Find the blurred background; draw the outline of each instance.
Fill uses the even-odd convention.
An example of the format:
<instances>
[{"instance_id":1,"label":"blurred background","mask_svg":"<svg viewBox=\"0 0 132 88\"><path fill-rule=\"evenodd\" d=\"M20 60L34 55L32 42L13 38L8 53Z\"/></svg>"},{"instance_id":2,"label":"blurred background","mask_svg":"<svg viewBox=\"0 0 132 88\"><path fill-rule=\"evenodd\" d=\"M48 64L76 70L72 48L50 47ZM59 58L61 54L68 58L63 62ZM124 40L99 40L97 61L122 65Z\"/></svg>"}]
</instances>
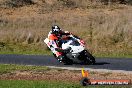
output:
<instances>
[{"instance_id":1,"label":"blurred background","mask_svg":"<svg viewBox=\"0 0 132 88\"><path fill-rule=\"evenodd\" d=\"M55 24L56 24L62 28L63 30L72 32L74 34L80 37L86 42L86 46L89 51L95 56L100 57L131 57L132 55L132 0L0 0L0 53L3 54L50 54L50 51L48 51L46 46L43 41L47 36L49 31L51 30L51 26Z\"/></svg>"}]
</instances>

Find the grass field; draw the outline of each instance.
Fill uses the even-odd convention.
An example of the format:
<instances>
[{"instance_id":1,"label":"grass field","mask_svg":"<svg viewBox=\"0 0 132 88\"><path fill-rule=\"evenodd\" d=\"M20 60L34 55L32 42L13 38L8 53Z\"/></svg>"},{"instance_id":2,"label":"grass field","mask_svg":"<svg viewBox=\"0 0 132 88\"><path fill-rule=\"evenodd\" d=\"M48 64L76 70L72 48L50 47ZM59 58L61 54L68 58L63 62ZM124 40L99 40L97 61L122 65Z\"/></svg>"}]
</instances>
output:
<instances>
[{"instance_id":1,"label":"grass field","mask_svg":"<svg viewBox=\"0 0 132 88\"><path fill-rule=\"evenodd\" d=\"M59 82L45 81L31 81L17 80L0 80L0 88L129 88L132 86L128 86L122 85L124 86L116 86L112 85L114 86L109 85L105 86L100 86L96 85L84 87L80 85L77 83L71 83Z\"/></svg>"},{"instance_id":2,"label":"grass field","mask_svg":"<svg viewBox=\"0 0 132 88\"><path fill-rule=\"evenodd\" d=\"M6 65L2 64L0 64L0 74L11 73L9 72L15 71L19 71L17 70L23 71L25 71L28 70L26 71L35 70L33 71L37 70L35 71L44 70L49 70L49 68L48 67L40 66L32 66L18 65L4 64Z\"/></svg>"},{"instance_id":3,"label":"grass field","mask_svg":"<svg viewBox=\"0 0 132 88\"><path fill-rule=\"evenodd\" d=\"M56 78L53 78L53 80L51 79L52 75L51 75L50 71L53 72L50 70L54 70L52 69L47 68L49 67L39 66L32 66L16 65L8 65L0 64L0 88L131 88L132 86L130 85L101 85L103 86L99 85L90 85L86 87L81 86L79 80L75 80L75 83L74 81L63 81L66 79L62 80L55 80ZM37 78L35 81L34 78L28 79L26 79L28 76L29 75L28 72L31 72L30 75L34 72L35 77L39 77L38 74L43 75L51 76L50 79L51 78L50 80L46 80L42 79L44 80ZM17 78L15 79L11 78L9 79L6 77L6 73L7 74L12 77L13 74L17 74L14 76L18 77L19 74L21 74L20 78L22 78L22 74L23 75L25 79L26 80ZM64 71L60 69L56 69L53 74L57 73L56 72L56 71L61 72L62 75ZM107 76L111 74L114 74L112 73L102 73L104 74L100 73L103 75ZM91 76L96 74L96 72L91 72ZM74 73L71 75L75 75L76 72L79 73L76 71L71 71ZM12 73L15 72L17 71L22 72L18 74L16 73ZM75 77L71 78L67 77L68 80L72 79L73 80L74 78ZM4 77L5 75L6 79L2 79L3 75ZM45 71L49 71L48 73L44 73L42 72L47 72ZM58 77L57 78L58 79L62 79ZM42 78L41 75L40 78ZM81 75L81 70L80 73ZM120 75L122 74L117 74ZM27 73L27 77L26 75ZM54 76L56 76L55 74ZM123 77L123 74L122 75Z\"/></svg>"},{"instance_id":4,"label":"grass field","mask_svg":"<svg viewBox=\"0 0 132 88\"><path fill-rule=\"evenodd\" d=\"M51 28L52 25L55 24L59 25L62 29L67 30L81 37L86 42L86 46L93 55L97 57L132 57L132 11L131 0L127 0L127 4L121 4L120 0L114 0L118 2L107 2L110 1L115 1L113 0L0 0L0 54L45 54L51 55L50 51L48 51L46 46L43 42ZM52 70L49 68L42 66L34 66L12 65L6 65L0 64L0 88L84 88L79 83L79 77L82 77L79 71L75 76L75 73L70 71L64 71L60 69L56 70ZM118 78L122 77L123 78L132 78L132 76L123 74L105 73L101 73L91 72L91 77L104 78L109 78L113 77ZM128 85L128 86L122 85L124 86L116 86L112 85L106 86L101 86L95 85L97 86L89 86L85 88L131 88L132 86ZM55 78L53 81L51 77ZM59 79L59 81L55 81Z\"/></svg>"},{"instance_id":5,"label":"grass field","mask_svg":"<svg viewBox=\"0 0 132 88\"><path fill-rule=\"evenodd\" d=\"M86 42L86 46L89 50L90 52L96 56L105 56L128 57L132 56L132 22L132 6L127 4L126 5L118 3L113 2L108 5L108 3L102 2L103 0L86 0L82 1L78 0L23 0L20 1L18 0L11 1L13 0L0 0L0 51L1 53L24 54L47 54L46 46L43 42L43 41L47 36L48 32L51 30L51 26L54 24L58 24L62 29L67 30L81 37ZM115 1L119 1L121 0L117 0Z\"/></svg>"}]
</instances>

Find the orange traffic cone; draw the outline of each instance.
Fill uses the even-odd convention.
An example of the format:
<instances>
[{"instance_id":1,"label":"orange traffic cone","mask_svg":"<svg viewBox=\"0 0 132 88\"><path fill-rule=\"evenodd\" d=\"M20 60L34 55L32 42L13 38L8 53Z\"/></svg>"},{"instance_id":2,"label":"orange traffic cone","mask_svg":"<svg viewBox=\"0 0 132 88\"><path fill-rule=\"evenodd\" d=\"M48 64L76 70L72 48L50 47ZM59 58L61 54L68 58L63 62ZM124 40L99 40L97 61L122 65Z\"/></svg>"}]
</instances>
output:
<instances>
[{"instance_id":1,"label":"orange traffic cone","mask_svg":"<svg viewBox=\"0 0 132 88\"><path fill-rule=\"evenodd\" d=\"M89 76L89 72L84 70L84 68L82 68L82 76L84 77L88 77Z\"/></svg>"},{"instance_id":2,"label":"orange traffic cone","mask_svg":"<svg viewBox=\"0 0 132 88\"><path fill-rule=\"evenodd\" d=\"M80 82L82 86L86 86L91 84L89 77L88 79L89 74L87 70L86 72L83 67L82 70L82 77L83 77Z\"/></svg>"}]
</instances>

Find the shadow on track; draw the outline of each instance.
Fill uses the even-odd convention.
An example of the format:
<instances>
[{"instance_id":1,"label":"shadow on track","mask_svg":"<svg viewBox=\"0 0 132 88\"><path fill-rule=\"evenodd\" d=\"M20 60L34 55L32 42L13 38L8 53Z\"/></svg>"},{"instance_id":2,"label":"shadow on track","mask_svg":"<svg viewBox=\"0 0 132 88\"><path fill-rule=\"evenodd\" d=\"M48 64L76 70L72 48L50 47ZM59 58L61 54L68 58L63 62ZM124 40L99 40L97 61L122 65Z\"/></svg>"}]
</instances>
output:
<instances>
[{"instance_id":1,"label":"shadow on track","mask_svg":"<svg viewBox=\"0 0 132 88\"><path fill-rule=\"evenodd\" d=\"M94 64L90 64L78 63L74 62L73 64L63 64L66 65L100 65L111 64L107 62L97 62Z\"/></svg>"},{"instance_id":2,"label":"shadow on track","mask_svg":"<svg viewBox=\"0 0 132 88\"><path fill-rule=\"evenodd\" d=\"M109 64L111 63L105 62L97 62L93 65L102 65Z\"/></svg>"}]
</instances>

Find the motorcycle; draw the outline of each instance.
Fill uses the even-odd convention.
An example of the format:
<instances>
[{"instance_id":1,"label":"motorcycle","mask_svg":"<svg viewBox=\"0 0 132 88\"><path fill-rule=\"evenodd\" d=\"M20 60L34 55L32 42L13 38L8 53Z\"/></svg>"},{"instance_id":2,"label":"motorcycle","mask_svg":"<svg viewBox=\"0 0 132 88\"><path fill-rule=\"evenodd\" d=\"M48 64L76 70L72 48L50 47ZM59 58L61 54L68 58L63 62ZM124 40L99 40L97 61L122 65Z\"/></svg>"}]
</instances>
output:
<instances>
[{"instance_id":1,"label":"motorcycle","mask_svg":"<svg viewBox=\"0 0 132 88\"><path fill-rule=\"evenodd\" d=\"M53 53L53 54L55 57L56 58L58 57L55 55L55 51L61 52L63 56L65 59L63 61L64 64L71 64L75 63L90 64L95 64L95 62L96 62L94 57L87 51L89 50L86 50L84 41L77 37L78 36L71 35L66 38L65 39L61 39L61 48L63 49L54 48L52 47L52 43L50 43L50 41L47 37L44 41Z\"/></svg>"}]
</instances>

